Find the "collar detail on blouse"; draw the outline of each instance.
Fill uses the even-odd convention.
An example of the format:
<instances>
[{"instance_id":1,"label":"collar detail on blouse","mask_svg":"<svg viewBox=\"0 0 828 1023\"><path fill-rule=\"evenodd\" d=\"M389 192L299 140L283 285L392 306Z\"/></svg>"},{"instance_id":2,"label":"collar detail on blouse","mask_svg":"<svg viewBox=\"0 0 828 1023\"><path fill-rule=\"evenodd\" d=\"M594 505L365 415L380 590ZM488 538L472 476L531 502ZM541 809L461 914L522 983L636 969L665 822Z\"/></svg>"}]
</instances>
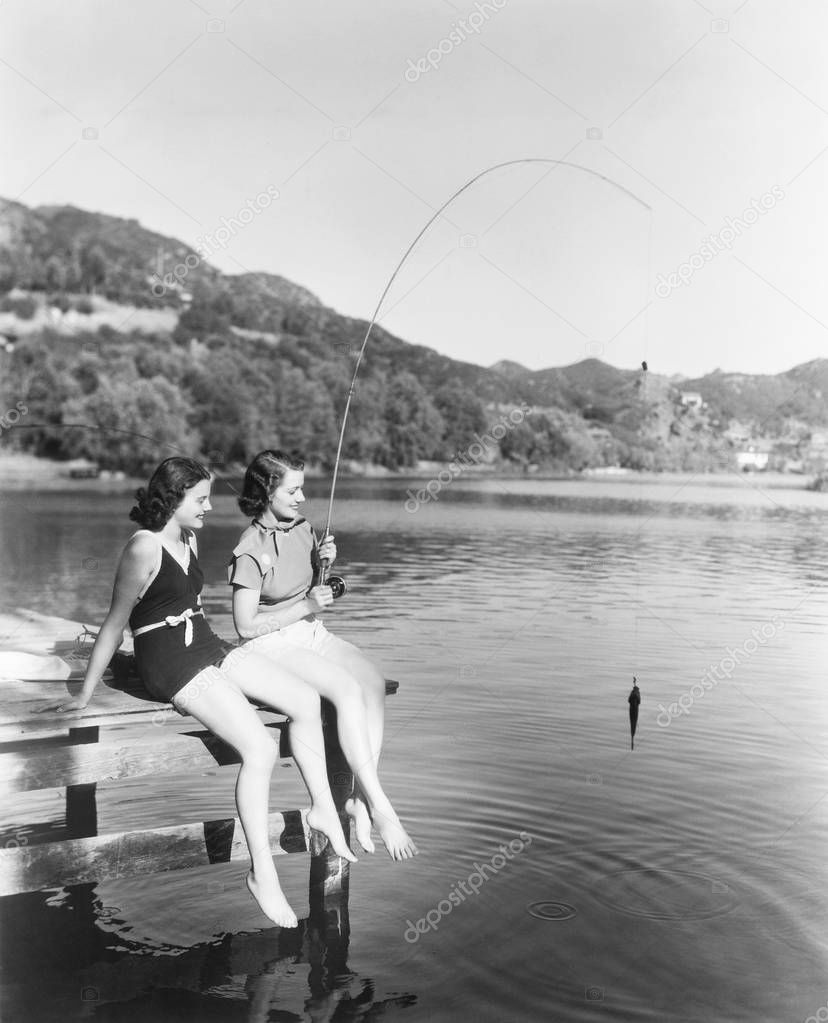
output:
<instances>
[{"instance_id":1,"label":"collar detail on blouse","mask_svg":"<svg viewBox=\"0 0 828 1023\"><path fill-rule=\"evenodd\" d=\"M266 535L284 533L286 533L307 520L303 516L298 516L285 524L280 524L276 526L268 526L261 522L258 518L253 520L252 525L262 533Z\"/></svg>"}]
</instances>

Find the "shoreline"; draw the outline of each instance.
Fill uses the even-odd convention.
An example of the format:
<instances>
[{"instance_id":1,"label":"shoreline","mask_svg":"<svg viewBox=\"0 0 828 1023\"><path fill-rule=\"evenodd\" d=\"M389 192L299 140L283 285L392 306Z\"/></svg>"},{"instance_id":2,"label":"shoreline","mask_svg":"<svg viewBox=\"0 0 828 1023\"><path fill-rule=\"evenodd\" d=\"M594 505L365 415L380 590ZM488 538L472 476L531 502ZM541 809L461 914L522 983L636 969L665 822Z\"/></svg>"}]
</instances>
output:
<instances>
[{"instance_id":1,"label":"shoreline","mask_svg":"<svg viewBox=\"0 0 828 1023\"><path fill-rule=\"evenodd\" d=\"M531 472L484 467L466 471L453 482L464 480L556 481L610 483L621 485L641 483L696 483L712 486L728 486L749 483L775 489L805 490L814 478L813 474L770 472L702 472L680 471L651 472L610 468L568 472ZM79 489L132 489L146 483L143 478L110 473L96 478L74 479L68 475L69 462L38 457L23 453L0 453L0 486L35 486L41 488L70 486ZM358 463L343 463L340 468L340 477L344 479L391 481L430 480L446 468L447 463L427 462L403 471L393 471L380 466ZM308 479L322 479L330 476L329 472L312 466L305 469ZM243 476L244 466L217 474L220 479Z\"/></svg>"}]
</instances>

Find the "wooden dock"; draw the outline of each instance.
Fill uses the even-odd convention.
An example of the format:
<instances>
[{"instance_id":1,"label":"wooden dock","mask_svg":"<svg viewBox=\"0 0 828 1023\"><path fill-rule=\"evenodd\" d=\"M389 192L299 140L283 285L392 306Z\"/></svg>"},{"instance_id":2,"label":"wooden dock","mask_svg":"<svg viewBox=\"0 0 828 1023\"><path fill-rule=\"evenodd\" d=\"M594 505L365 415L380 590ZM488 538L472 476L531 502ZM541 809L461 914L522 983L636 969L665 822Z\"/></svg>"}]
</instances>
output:
<instances>
[{"instance_id":1,"label":"wooden dock","mask_svg":"<svg viewBox=\"0 0 828 1023\"><path fill-rule=\"evenodd\" d=\"M99 833L97 804L98 786L128 778L181 774L183 778L207 770L233 771L239 755L197 722L149 696L135 675L129 645L120 650L87 709L72 715L43 712L43 707L78 693L93 631L82 624L26 613L0 616L0 649L58 656L70 666L69 678L2 681L4 698L0 710L0 792L3 796L54 788L65 790L65 817L46 827L17 822L0 853L0 896L248 859L241 823L234 817ZM327 848L311 858L309 888L311 913L335 914L335 927L347 926L349 864ZM323 722L329 779L346 836L350 838L350 820L343 808L355 781L338 744L334 707L323 700ZM274 855L308 852L307 807L273 812L269 819L271 848ZM272 729L284 762L291 758L285 717L265 708L259 709L267 727ZM138 737L125 742L122 725L138 726ZM399 683L388 681L385 692L394 693Z\"/></svg>"}]
</instances>

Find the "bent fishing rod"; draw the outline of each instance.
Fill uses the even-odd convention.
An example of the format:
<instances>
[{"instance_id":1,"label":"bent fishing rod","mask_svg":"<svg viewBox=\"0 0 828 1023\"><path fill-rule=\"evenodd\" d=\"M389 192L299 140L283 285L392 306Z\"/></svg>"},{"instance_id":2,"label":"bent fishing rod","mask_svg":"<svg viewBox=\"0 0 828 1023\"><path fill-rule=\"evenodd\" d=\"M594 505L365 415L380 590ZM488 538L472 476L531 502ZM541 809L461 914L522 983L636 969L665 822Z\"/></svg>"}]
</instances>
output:
<instances>
[{"instance_id":1,"label":"bent fishing rod","mask_svg":"<svg viewBox=\"0 0 828 1023\"><path fill-rule=\"evenodd\" d=\"M452 194L430 217L405 251L383 289L365 333L357 358L345 404L333 470L324 537L330 535L334 498L347 420L361 363L382 306L396 278L412 252L431 226L456 199L478 181L487 175L504 168L522 165L537 164L568 167L591 175L604 181L628 196L651 213L652 208L627 188L610 178L588 167L564 160L535 157L510 160L488 167L471 178ZM329 581L335 579L341 594L345 592L345 582L340 576L332 576ZM325 583L327 576L327 563L321 562L320 583Z\"/></svg>"}]
</instances>

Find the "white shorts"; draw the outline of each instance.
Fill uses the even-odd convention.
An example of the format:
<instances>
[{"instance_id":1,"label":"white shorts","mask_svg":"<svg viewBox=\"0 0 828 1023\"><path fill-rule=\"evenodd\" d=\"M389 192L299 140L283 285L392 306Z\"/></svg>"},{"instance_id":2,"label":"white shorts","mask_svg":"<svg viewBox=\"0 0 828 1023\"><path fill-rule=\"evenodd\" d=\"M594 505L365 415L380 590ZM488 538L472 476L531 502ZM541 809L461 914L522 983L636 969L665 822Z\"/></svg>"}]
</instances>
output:
<instances>
[{"instance_id":1,"label":"white shorts","mask_svg":"<svg viewBox=\"0 0 828 1023\"><path fill-rule=\"evenodd\" d=\"M331 634L320 618L306 618L273 632L252 639L243 644L242 649L256 651L272 657L278 656L280 650L290 647L310 650L323 656L336 641L336 637Z\"/></svg>"}]
</instances>

